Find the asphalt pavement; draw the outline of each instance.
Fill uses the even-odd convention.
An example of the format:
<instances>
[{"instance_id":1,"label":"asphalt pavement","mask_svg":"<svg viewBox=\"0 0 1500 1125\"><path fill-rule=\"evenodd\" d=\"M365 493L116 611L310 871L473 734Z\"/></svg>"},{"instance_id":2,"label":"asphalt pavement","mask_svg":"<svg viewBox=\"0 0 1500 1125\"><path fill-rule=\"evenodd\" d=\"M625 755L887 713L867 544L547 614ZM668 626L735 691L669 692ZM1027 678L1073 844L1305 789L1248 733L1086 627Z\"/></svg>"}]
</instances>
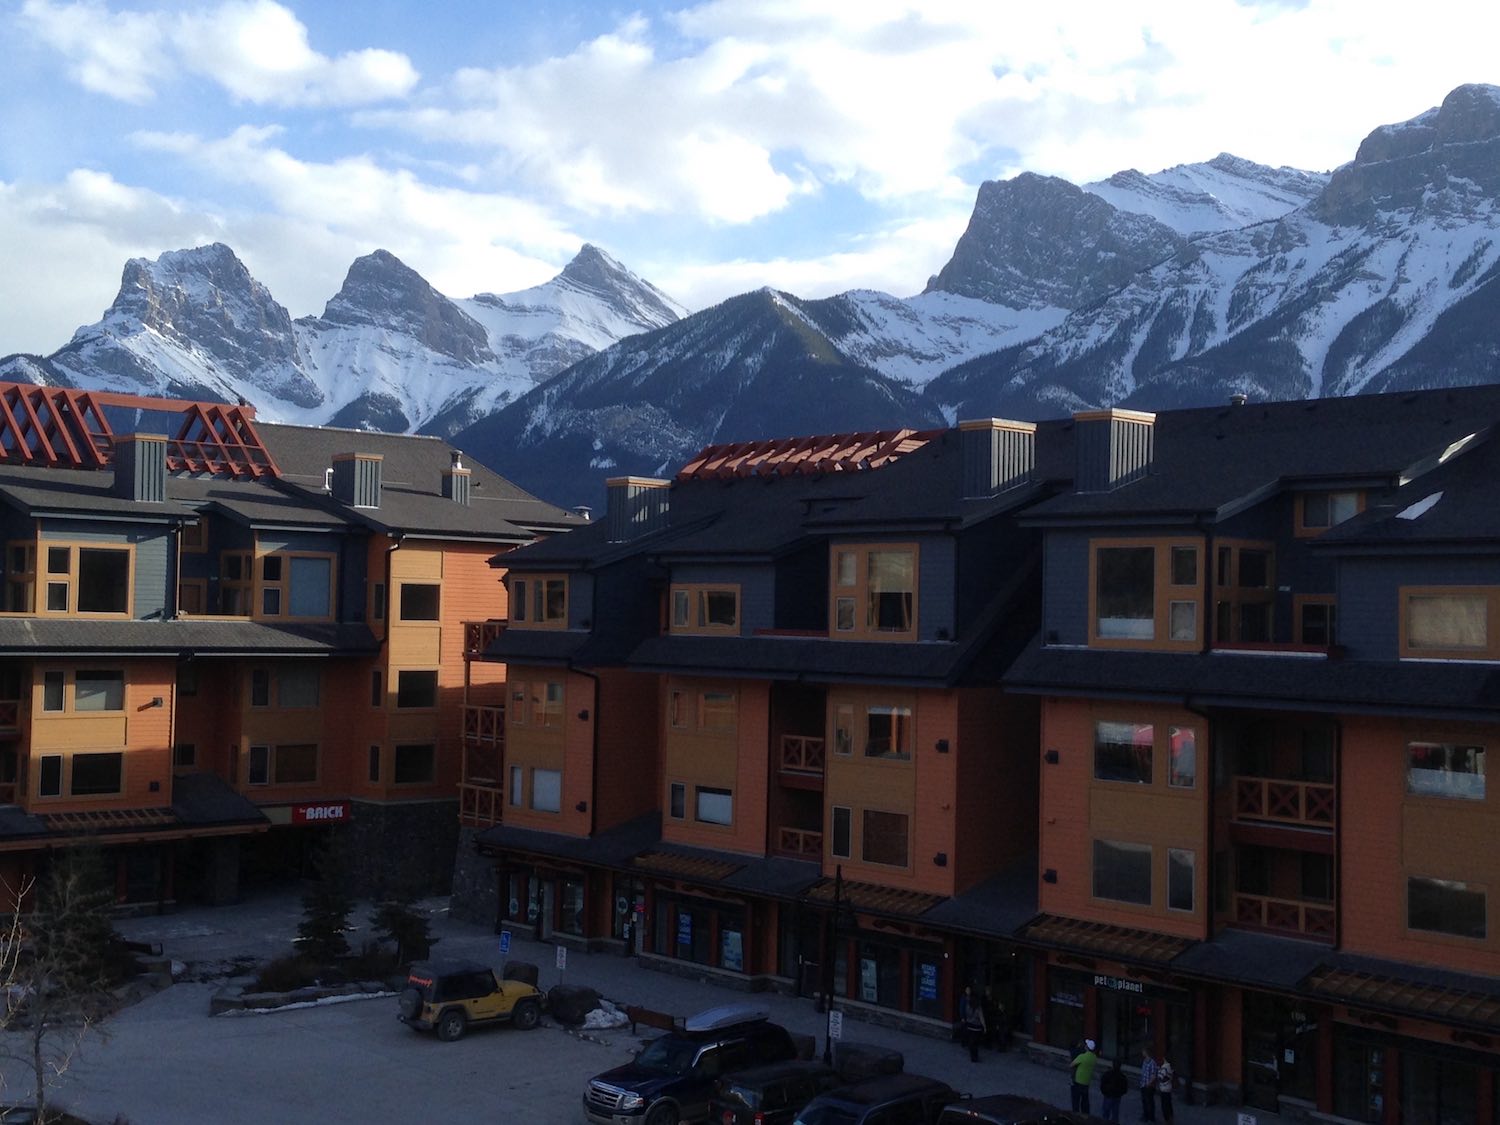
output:
<instances>
[{"instance_id":1,"label":"asphalt pavement","mask_svg":"<svg viewBox=\"0 0 1500 1125\"><path fill-rule=\"evenodd\" d=\"M476 1029L457 1043L444 1044L399 1025L391 997L254 1014L209 1015L209 999L231 971L289 952L302 911L296 892L261 895L238 905L119 920L117 930L129 940L157 943L182 969L179 982L122 1010L87 1035L81 1051L55 1085L53 1099L99 1125L214 1125L440 1121L580 1123L580 1096L588 1077L626 1060L654 1030L573 1033L548 1020L534 1032L503 1027ZM509 958L539 964L543 989L560 982L588 985L610 999L683 1015L724 1003L753 1000L791 1031L815 1035L822 1050L826 1020L810 1000L765 993L751 995L722 985L647 969L618 954L567 952L565 970L557 970L555 947L515 935ZM1021 1051L984 1051L976 1064L957 1043L845 1018L844 1038L899 1050L909 1071L941 1078L965 1094L1021 1093L1067 1106L1067 1071L1032 1061ZM443 900L432 901L436 955L501 964L498 938L486 929L449 918ZM1236 1125L1237 1107L1190 1105L1177 1096L1179 1125ZM371 936L361 909L349 938L355 947ZM1124 1103L1123 1121L1136 1121L1134 1090ZM4 1077L24 1089L25 1076L5 1064Z\"/></svg>"}]
</instances>

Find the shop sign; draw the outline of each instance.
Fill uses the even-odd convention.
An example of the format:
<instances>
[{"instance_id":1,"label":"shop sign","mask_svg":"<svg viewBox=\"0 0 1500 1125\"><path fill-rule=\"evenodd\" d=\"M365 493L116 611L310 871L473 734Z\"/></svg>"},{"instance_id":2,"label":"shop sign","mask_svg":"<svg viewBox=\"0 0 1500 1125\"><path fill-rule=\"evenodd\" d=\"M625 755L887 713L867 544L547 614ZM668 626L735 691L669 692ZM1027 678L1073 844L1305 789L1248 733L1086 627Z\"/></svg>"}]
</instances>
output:
<instances>
[{"instance_id":1,"label":"shop sign","mask_svg":"<svg viewBox=\"0 0 1500 1125\"><path fill-rule=\"evenodd\" d=\"M860 958L860 984L861 1000L868 1003L878 1003L878 978L876 961L872 958Z\"/></svg>"},{"instance_id":2,"label":"shop sign","mask_svg":"<svg viewBox=\"0 0 1500 1125\"><path fill-rule=\"evenodd\" d=\"M739 931L725 930L722 934L721 967L733 971L743 971L743 946L742 935Z\"/></svg>"},{"instance_id":3,"label":"shop sign","mask_svg":"<svg viewBox=\"0 0 1500 1125\"><path fill-rule=\"evenodd\" d=\"M1131 993L1141 995L1145 995L1145 986L1142 982L1101 974L1096 974L1093 979L1094 986L1120 992Z\"/></svg>"},{"instance_id":4,"label":"shop sign","mask_svg":"<svg viewBox=\"0 0 1500 1125\"><path fill-rule=\"evenodd\" d=\"M692 946L692 915L684 911L678 911L678 925L677 944L681 946Z\"/></svg>"},{"instance_id":5,"label":"shop sign","mask_svg":"<svg viewBox=\"0 0 1500 1125\"><path fill-rule=\"evenodd\" d=\"M936 1000L938 991L938 967L935 963L923 962L919 965L920 971L918 990L918 999L925 1001Z\"/></svg>"},{"instance_id":6,"label":"shop sign","mask_svg":"<svg viewBox=\"0 0 1500 1125\"><path fill-rule=\"evenodd\" d=\"M290 807L292 825L327 824L347 823L351 818L351 804L347 801L300 803Z\"/></svg>"}]
</instances>

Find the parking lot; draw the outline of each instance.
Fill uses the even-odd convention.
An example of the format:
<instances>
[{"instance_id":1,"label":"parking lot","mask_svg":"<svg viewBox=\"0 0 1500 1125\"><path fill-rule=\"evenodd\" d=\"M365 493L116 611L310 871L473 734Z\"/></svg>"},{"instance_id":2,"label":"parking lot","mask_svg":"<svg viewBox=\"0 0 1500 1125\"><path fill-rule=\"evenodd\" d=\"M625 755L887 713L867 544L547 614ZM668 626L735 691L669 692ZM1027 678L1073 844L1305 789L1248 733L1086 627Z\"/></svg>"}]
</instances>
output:
<instances>
[{"instance_id":1,"label":"parking lot","mask_svg":"<svg viewBox=\"0 0 1500 1125\"><path fill-rule=\"evenodd\" d=\"M396 1021L396 999L388 997L256 1014L208 1015L210 998L223 981L182 981L117 1013L86 1040L83 1051L55 1087L56 1102L101 1125L121 1119L135 1125L228 1125L406 1121L581 1122L580 1097L588 1077L628 1059L641 1042L626 1029L578 1035L548 1020L530 1033L506 1027L477 1028L454 1044L413 1032ZM259 899L241 906L122 921L117 927L130 939L157 942L192 975L210 975L236 956L267 958L287 952L301 911L294 896ZM968 1093L1022 1092L1067 1105L1067 1073L1029 1062L1019 1052L986 1052L975 1065L955 1043L847 1020L845 1036L902 1050L908 1070L933 1075ZM510 956L540 964L544 989L560 980L593 986L607 997L683 1014L748 996L721 987L646 970L619 956L569 953L566 973L557 972L553 947L516 939ZM449 920L439 912L437 955L500 963L497 940L484 929ZM825 1021L808 1000L765 994L753 998L792 1031L817 1034L820 1048ZM1233 1108L1182 1105L1177 1116L1182 1125L1226 1125L1234 1120ZM26 1080L7 1067L11 1082Z\"/></svg>"}]
</instances>

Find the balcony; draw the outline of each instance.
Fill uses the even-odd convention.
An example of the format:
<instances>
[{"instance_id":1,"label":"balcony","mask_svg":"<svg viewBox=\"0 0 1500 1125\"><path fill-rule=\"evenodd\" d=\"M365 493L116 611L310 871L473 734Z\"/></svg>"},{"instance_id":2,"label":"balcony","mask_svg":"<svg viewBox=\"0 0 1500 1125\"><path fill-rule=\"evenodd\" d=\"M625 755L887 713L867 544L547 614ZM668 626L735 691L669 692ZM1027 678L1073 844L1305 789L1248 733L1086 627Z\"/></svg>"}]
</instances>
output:
<instances>
[{"instance_id":1,"label":"balcony","mask_svg":"<svg viewBox=\"0 0 1500 1125\"><path fill-rule=\"evenodd\" d=\"M0 732L13 732L19 729L20 702L16 700L0 700Z\"/></svg>"},{"instance_id":2,"label":"balcony","mask_svg":"<svg viewBox=\"0 0 1500 1125\"><path fill-rule=\"evenodd\" d=\"M1273 932L1317 939L1334 940L1336 917L1333 904L1276 898L1237 892L1234 897L1234 920L1237 925Z\"/></svg>"},{"instance_id":3,"label":"balcony","mask_svg":"<svg viewBox=\"0 0 1500 1125\"><path fill-rule=\"evenodd\" d=\"M498 638L508 626L508 619L488 619L480 621L467 621L463 623L464 637L464 655L467 660L482 656L491 642Z\"/></svg>"},{"instance_id":4,"label":"balcony","mask_svg":"<svg viewBox=\"0 0 1500 1125\"><path fill-rule=\"evenodd\" d=\"M825 738L796 735L782 735L780 742L780 769L783 771L821 775L825 768Z\"/></svg>"},{"instance_id":5,"label":"balcony","mask_svg":"<svg viewBox=\"0 0 1500 1125\"><path fill-rule=\"evenodd\" d=\"M1332 828L1336 819L1336 790L1334 784L1271 778L1236 776L1233 782L1234 803L1233 815L1236 820L1251 820L1313 828Z\"/></svg>"},{"instance_id":6,"label":"balcony","mask_svg":"<svg viewBox=\"0 0 1500 1125\"><path fill-rule=\"evenodd\" d=\"M503 705L493 706L484 706L464 704L463 709L463 739L466 744L504 747L505 709Z\"/></svg>"},{"instance_id":7,"label":"balcony","mask_svg":"<svg viewBox=\"0 0 1500 1125\"><path fill-rule=\"evenodd\" d=\"M777 839L777 851L783 855L820 860L823 852L823 832L816 830L807 830L783 826L778 828Z\"/></svg>"},{"instance_id":8,"label":"balcony","mask_svg":"<svg viewBox=\"0 0 1500 1125\"><path fill-rule=\"evenodd\" d=\"M477 780L460 782L458 787L460 800L459 809L459 820L462 827L487 828L500 823L503 806L503 792L499 783Z\"/></svg>"}]
</instances>

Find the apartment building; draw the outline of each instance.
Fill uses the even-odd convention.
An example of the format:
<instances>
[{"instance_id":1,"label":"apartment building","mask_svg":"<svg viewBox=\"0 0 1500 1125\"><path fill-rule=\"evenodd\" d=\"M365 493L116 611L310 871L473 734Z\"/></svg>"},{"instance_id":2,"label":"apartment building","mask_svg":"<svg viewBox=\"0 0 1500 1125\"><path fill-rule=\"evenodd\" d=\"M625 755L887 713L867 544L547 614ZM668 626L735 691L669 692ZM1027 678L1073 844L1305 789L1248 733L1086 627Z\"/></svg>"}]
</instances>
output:
<instances>
[{"instance_id":1,"label":"apartment building","mask_svg":"<svg viewBox=\"0 0 1500 1125\"><path fill-rule=\"evenodd\" d=\"M1500 531L1494 500L1500 387L1164 412L1097 411L1034 427L986 419L943 431L758 442L707 449L671 481L615 479L605 520L508 557L511 623L486 651L513 669L494 777L494 822L470 830L490 863L494 917L547 936L626 948L657 967L682 966L807 993L829 988L839 1003L941 1028L965 983L990 987L1033 1052L1061 1054L1085 1034L1128 1063L1157 1048L1197 1090L1259 1107L1383 1123L1494 1118L1500 1043L1500 962L1488 905L1495 832L1483 761L1500 728L1496 673Z\"/></svg>"},{"instance_id":2,"label":"apartment building","mask_svg":"<svg viewBox=\"0 0 1500 1125\"><path fill-rule=\"evenodd\" d=\"M368 884L400 866L438 886L447 881L456 837L463 699L501 699L504 668L466 661L464 615L504 618L506 597L490 562L496 553L580 521L529 496L437 440L258 423L249 407L0 384L0 528L5 536L4 603L0 621L0 874L14 891L55 848L86 842L102 847L114 870L119 901L161 905L182 898L232 900L242 879L303 872L311 846L332 826L348 826Z\"/></svg>"}]
</instances>

